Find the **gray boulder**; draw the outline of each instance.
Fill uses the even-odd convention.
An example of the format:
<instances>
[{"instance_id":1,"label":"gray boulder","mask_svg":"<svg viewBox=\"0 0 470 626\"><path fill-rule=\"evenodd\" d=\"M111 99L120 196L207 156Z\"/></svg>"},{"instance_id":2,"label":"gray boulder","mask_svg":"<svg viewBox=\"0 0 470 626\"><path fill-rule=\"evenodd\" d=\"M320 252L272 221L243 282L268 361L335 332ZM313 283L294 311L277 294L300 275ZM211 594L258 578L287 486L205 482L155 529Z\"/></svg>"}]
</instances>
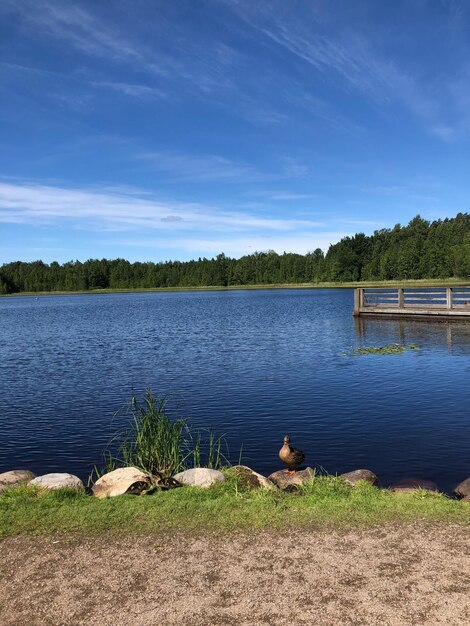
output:
<instances>
[{"instance_id":1,"label":"gray boulder","mask_svg":"<svg viewBox=\"0 0 470 626\"><path fill-rule=\"evenodd\" d=\"M340 477L353 487L360 481L366 481L375 486L379 481L379 480L376 474L370 470L366 469L360 469L341 474Z\"/></svg>"},{"instance_id":2,"label":"gray boulder","mask_svg":"<svg viewBox=\"0 0 470 626\"><path fill-rule=\"evenodd\" d=\"M0 493L6 489L10 487L15 487L21 484L29 483L33 479L37 476L34 473L28 470L12 470L0 474Z\"/></svg>"},{"instance_id":3,"label":"gray boulder","mask_svg":"<svg viewBox=\"0 0 470 626\"><path fill-rule=\"evenodd\" d=\"M459 498L470 498L470 477L458 484L453 491L454 494ZM1 477L0 475L0 479L1 481Z\"/></svg>"},{"instance_id":4,"label":"gray boulder","mask_svg":"<svg viewBox=\"0 0 470 626\"><path fill-rule=\"evenodd\" d=\"M281 489L285 491L297 491L301 485L311 480L315 477L315 473L313 469L308 467L303 470L296 471L295 473L287 473L286 470L280 470L271 474L268 478Z\"/></svg>"},{"instance_id":5,"label":"gray boulder","mask_svg":"<svg viewBox=\"0 0 470 626\"><path fill-rule=\"evenodd\" d=\"M176 474L173 478L178 482L185 486L194 486L202 488L208 488L217 483L225 481L225 476L220 471L207 468L192 468Z\"/></svg>"},{"instance_id":6,"label":"gray boulder","mask_svg":"<svg viewBox=\"0 0 470 626\"><path fill-rule=\"evenodd\" d=\"M271 490L276 489L276 485L269 479L246 466L239 465L237 466L233 466L231 469L237 476L243 487L257 489Z\"/></svg>"},{"instance_id":7,"label":"gray boulder","mask_svg":"<svg viewBox=\"0 0 470 626\"><path fill-rule=\"evenodd\" d=\"M391 490L395 492L406 493L410 493L415 491L418 489L424 489L428 491L434 492L438 492L438 486L432 481L424 479L416 478L405 478L391 486Z\"/></svg>"},{"instance_id":8,"label":"gray boulder","mask_svg":"<svg viewBox=\"0 0 470 626\"><path fill-rule=\"evenodd\" d=\"M39 476L30 481L29 484L43 489L54 490L66 488L71 488L79 490L84 490L85 488L81 479L74 475L66 473L50 473L45 475Z\"/></svg>"},{"instance_id":9,"label":"gray boulder","mask_svg":"<svg viewBox=\"0 0 470 626\"><path fill-rule=\"evenodd\" d=\"M141 470L135 467L124 467L112 471L100 477L91 488L93 493L98 499L107 498L127 494L138 495L152 486L152 481L150 476Z\"/></svg>"}]
</instances>

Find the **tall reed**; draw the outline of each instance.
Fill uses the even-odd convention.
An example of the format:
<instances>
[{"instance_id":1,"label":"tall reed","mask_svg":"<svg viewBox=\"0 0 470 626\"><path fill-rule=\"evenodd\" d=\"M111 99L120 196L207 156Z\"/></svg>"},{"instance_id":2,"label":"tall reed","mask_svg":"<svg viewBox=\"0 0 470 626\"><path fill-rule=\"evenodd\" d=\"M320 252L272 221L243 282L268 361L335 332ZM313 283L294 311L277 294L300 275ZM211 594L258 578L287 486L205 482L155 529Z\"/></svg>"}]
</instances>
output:
<instances>
[{"instance_id":1,"label":"tall reed","mask_svg":"<svg viewBox=\"0 0 470 626\"><path fill-rule=\"evenodd\" d=\"M158 473L168 477L191 467L206 467L217 469L230 466L228 447L224 436L216 437L211 429L194 429L183 417L171 418L168 413L166 399L155 396L149 388L141 401L132 395L130 406L130 418L129 425L114 436L104 456L106 470L100 471L95 467L94 472L97 476L121 466L135 466L152 474ZM114 454L110 453L110 448L115 450Z\"/></svg>"},{"instance_id":2,"label":"tall reed","mask_svg":"<svg viewBox=\"0 0 470 626\"><path fill-rule=\"evenodd\" d=\"M133 465L141 468L153 474L159 472L165 475L172 475L186 468L185 457L189 436L189 427L183 418L171 419L168 414L165 399L156 397L149 389L140 403L134 395L131 400L131 426L120 445L120 451L124 465Z\"/></svg>"}]
</instances>

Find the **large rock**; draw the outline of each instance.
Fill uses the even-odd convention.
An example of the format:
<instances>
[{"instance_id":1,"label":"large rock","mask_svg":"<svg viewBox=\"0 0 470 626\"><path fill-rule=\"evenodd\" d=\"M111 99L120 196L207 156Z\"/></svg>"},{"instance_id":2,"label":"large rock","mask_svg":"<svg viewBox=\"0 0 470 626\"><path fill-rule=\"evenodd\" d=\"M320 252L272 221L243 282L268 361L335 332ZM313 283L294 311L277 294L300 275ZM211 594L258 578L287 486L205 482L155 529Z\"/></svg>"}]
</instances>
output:
<instances>
[{"instance_id":1,"label":"large rock","mask_svg":"<svg viewBox=\"0 0 470 626\"><path fill-rule=\"evenodd\" d=\"M6 489L11 487L15 487L21 484L28 483L37 476L34 473L28 470L12 470L7 472L0 474L0 493Z\"/></svg>"},{"instance_id":2,"label":"large rock","mask_svg":"<svg viewBox=\"0 0 470 626\"><path fill-rule=\"evenodd\" d=\"M470 498L470 477L458 484L453 491L453 492L457 497L462 498ZM1 477L0 475L0 479L1 481Z\"/></svg>"},{"instance_id":3,"label":"large rock","mask_svg":"<svg viewBox=\"0 0 470 626\"><path fill-rule=\"evenodd\" d=\"M314 478L315 474L314 469L308 467L303 470L296 471L295 473L287 473L286 470L280 470L271 474L268 478L281 489L287 491L297 491L302 484L309 481Z\"/></svg>"},{"instance_id":4,"label":"large rock","mask_svg":"<svg viewBox=\"0 0 470 626\"><path fill-rule=\"evenodd\" d=\"M270 490L276 489L276 485L269 479L246 466L238 465L231 468L232 470L237 476L240 481L242 486L248 488Z\"/></svg>"},{"instance_id":5,"label":"large rock","mask_svg":"<svg viewBox=\"0 0 470 626\"><path fill-rule=\"evenodd\" d=\"M100 477L92 487L92 491L95 496L99 498L107 498L127 494L138 495L152 486L152 480L150 476L141 470L135 467L124 467L112 471Z\"/></svg>"},{"instance_id":6,"label":"large rock","mask_svg":"<svg viewBox=\"0 0 470 626\"><path fill-rule=\"evenodd\" d=\"M417 478L405 478L396 483L392 485L391 490L395 492L406 493L410 493L415 491L418 489L422 489L433 492L438 492L438 488L436 484L429 480Z\"/></svg>"},{"instance_id":7,"label":"large rock","mask_svg":"<svg viewBox=\"0 0 470 626\"><path fill-rule=\"evenodd\" d=\"M29 484L43 489L54 490L66 488L71 488L79 490L84 490L85 488L81 479L74 475L66 473L50 473L45 475L39 476L30 481Z\"/></svg>"},{"instance_id":8,"label":"large rock","mask_svg":"<svg viewBox=\"0 0 470 626\"><path fill-rule=\"evenodd\" d=\"M220 471L207 468L192 468L176 474L173 478L184 486L194 486L204 488L208 488L216 483L225 481L225 476Z\"/></svg>"},{"instance_id":9,"label":"large rock","mask_svg":"<svg viewBox=\"0 0 470 626\"><path fill-rule=\"evenodd\" d=\"M341 474L340 477L353 487L360 481L364 481L368 482L373 485L376 485L379 481L379 480L376 474L370 470L366 469L360 469Z\"/></svg>"}]
</instances>

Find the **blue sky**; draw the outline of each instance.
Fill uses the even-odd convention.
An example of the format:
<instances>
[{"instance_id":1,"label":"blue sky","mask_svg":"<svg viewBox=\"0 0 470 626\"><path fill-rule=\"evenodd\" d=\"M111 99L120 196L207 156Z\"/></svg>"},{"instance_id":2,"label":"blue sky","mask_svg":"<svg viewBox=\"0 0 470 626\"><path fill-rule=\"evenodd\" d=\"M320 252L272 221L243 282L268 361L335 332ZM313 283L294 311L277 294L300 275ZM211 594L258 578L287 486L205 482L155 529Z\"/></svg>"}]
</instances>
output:
<instances>
[{"instance_id":1,"label":"blue sky","mask_svg":"<svg viewBox=\"0 0 470 626\"><path fill-rule=\"evenodd\" d=\"M430 220L468 211L470 173L470 2L446 0L259 0L112 0L106 1L1 0L0 11L0 262L41 259L46 261L122 257L132 260L190 259L224 252L234 257L260 250L305 252L327 246L346 235L405 223L418 213Z\"/></svg>"}]
</instances>

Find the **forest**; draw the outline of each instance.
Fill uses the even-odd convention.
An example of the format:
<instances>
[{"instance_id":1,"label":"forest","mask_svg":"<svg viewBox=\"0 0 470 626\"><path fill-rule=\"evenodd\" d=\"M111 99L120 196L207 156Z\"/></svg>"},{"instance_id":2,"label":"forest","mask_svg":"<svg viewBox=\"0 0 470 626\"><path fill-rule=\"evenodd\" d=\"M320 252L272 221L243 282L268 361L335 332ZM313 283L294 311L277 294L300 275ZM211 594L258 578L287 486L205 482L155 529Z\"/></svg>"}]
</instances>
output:
<instances>
[{"instance_id":1,"label":"forest","mask_svg":"<svg viewBox=\"0 0 470 626\"><path fill-rule=\"evenodd\" d=\"M394 228L377 230L370 237L361 232L331 245L327 252L317 249L304 255L286 252L279 254L273 251L257 252L237 259L228 257L222 253L211 259L201 258L192 261L138 262L131 263L123 259L91 259L84 262L72 261L61 264L54 262L47 264L39 260L31 262L14 261L0 266L0 294L53 291L76 291L100 289L127 289L150 288L284 284L377 280L470 278L470 213L458 213L455 217L429 222L416 215L405 227L398 224Z\"/></svg>"}]
</instances>

